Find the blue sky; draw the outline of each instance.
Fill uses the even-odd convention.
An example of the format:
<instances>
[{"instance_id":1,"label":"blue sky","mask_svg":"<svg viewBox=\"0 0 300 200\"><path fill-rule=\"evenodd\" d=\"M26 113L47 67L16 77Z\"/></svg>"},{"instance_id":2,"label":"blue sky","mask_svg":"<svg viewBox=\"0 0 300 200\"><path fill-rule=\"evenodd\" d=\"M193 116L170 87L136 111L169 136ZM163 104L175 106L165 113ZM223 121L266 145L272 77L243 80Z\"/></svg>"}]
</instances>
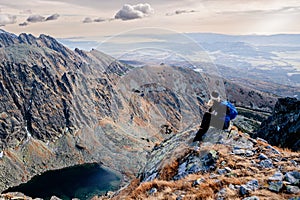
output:
<instances>
[{"instance_id":1,"label":"blue sky","mask_svg":"<svg viewBox=\"0 0 300 200\"><path fill-rule=\"evenodd\" d=\"M77 39L81 41L87 40L100 41L107 37L125 31L143 27L153 27L169 29L175 32L183 33L200 32L207 32L229 34L267 34L290 33L300 33L300 26L298 22L300 18L300 1L294 0L287 0L283 1L275 0L248 0L167 0L163 1L157 0L140 1L132 0L118 0L114 1L92 0L28 0L24 1L16 0L1 0L0 5L0 24L2 29L18 34L22 32L31 33L37 36L42 33L51 35L57 38L70 38Z\"/></svg>"}]
</instances>

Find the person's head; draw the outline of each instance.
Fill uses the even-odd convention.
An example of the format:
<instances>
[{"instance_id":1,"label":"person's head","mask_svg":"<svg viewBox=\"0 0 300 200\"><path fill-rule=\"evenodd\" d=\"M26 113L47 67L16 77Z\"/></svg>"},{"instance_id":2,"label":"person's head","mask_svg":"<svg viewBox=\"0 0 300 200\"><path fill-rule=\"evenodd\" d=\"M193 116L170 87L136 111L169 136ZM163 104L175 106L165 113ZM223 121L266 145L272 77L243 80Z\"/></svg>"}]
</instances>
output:
<instances>
[{"instance_id":1,"label":"person's head","mask_svg":"<svg viewBox=\"0 0 300 200\"><path fill-rule=\"evenodd\" d=\"M213 91L211 94L211 100L220 102L221 100L219 93L217 91Z\"/></svg>"}]
</instances>

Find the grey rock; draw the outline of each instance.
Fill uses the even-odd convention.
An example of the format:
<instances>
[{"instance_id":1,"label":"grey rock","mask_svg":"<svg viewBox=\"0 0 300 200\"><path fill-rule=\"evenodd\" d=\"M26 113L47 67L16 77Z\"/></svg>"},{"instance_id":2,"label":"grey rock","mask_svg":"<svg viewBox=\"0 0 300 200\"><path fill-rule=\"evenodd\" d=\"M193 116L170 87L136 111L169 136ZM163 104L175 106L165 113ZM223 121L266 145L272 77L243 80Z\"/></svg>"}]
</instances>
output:
<instances>
[{"instance_id":1,"label":"grey rock","mask_svg":"<svg viewBox=\"0 0 300 200\"><path fill-rule=\"evenodd\" d=\"M287 192L292 194L296 194L300 193L300 190L298 186L293 186L290 185L286 186L286 188Z\"/></svg>"},{"instance_id":2,"label":"grey rock","mask_svg":"<svg viewBox=\"0 0 300 200\"><path fill-rule=\"evenodd\" d=\"M157 188L154 187L150 189L148 193L149 195L153 195L153 194L157 193Z\"/></svg>"},{"instance_id":3,"label":"grey rock","mask_svg":"<svg viewBox=\"0 0 300 200\"><path fill-rule=\"evenodd\" d=\"M183 162L185 163L180 164L178 168L178 174L181 174L185 172L187 167L187 162Z\"/></svg>"},{"instance_id":4,"label":"grey rock","mask_svg":"<svg viewBox=\"0 0 300 200\"><path fill-rule=\"evenodd\" d=\"M222 198L223 200L222 196L223 198L225 196L227 191L226 188L222 188L217 194L218 198Z\"/></svg>"},{"instance_id":5,"label":"grey rock","mask_svg":"<svg viewBox=\"0 0 300 200\"><path fill-rule=\"evenodd\" d=\"M219 169L217 170L220 175L227 173L227 170L225 169Z\"/></svg>"},{"instance_id":6,"label":"grey rock","mask_svg":"<svg viewBox=\"0 0 300 200\"><path fill-rule=\"evenodd\" d=\"M246 150L245 155L248 157L250 157L254 155L254 152L251 150Z\"/></svg>"},{"instance_id":7,"label":"grey rock","mask_svg":"<svg viewBox=\"0 0 300 200\"><path fill-rule=\"evenodd\" d=\"M242 196L250 194L251 190L252 189L250 189L245 185L241 185L239 189L239 192Z\"/></svg>"},{"instance_id":8,"label":"grey rock","mask_svg":"<svg viewBox=\"0 0 300 200\"><path fill-rule=\"evenodd\" d=\"M271 159L275 162L279 162L282 161L278 158L273 158Z\"/></svg>"},{"instance_id":9,"label":"grey rock","mask_svg":"<svg viewBox=\"0 0 300 200\"><path fill-rule=\"evenodd\" d=\"M229 186L228 187L233 190L236 190L236 188L233 184L229 184Z\"/></svg>"},{"instance_id":10,"label":"grey rock","mask_svg":"<svg viewBox=\"0 0 300 200\"><path fill-rule=\"evenodd\" d=\"M49 199L52 200L61 200L61 199L55 196L53 196Z\"/></svg>"},{"instance_id":11,"label":"grey rock","mask_svg":"<svg viewBox=\"0 0 300 200\"><path fill-rule=\"evenodd\" d=\"M298 164L295 160L290 160L291 163L295 166L299 165Z\"/></svg>"},{"instance_id":12,"label":"grey rock","mask_svg":"<svg viewBox=\"0 0 300 200\"><path fill-rule=\"evenodd\" d=\"M257 136L266 139L272 145L280 146L284 148L286 147L291 149L294 151L298 151L300 148L300 133L299 135L300 128L299 124L300 118L300 99L295 98L286 97L288 98L279 98L274 108L272 115L267 120L263 121L257 133Z\"/></svg>"},{"instance_id":13,"label":"grey rock","mask_svg":"<svg viewBox=\"0 0 300 200\"><path fill-rule=\"evenodd\" d=\"M188 174L188 172L183 172L183 173L175 175L173 178L173 180L179 180L185 178Z\"/></svg>"},{"instance_id":14,"label":"grey rock","mask_svg":"<svg viewBox=\"0 0 300 200\"><path fill-rule=\"evenodd\" d=\"M282 173L279 171L277 172L275 172L275 174L273 176L268 178L268 180L273 181L282 181L284 177Z\"/></svg>"},{"instance_id":15,"label":"grey rock","mask_svg":"<svg viewBox=\"0 0 300 200\"><path fill-rule=\"evenodd\" d=\"M279 151L270 145L269 145L265 148L269 149L272 153L279 155L281 154Z\"/></svg>"},{"instance_id":16,"label":"grey rock","mask_svg":"<svg viewBox=\"0 0 300 200\"><path fill-rule=\"evenodd\" d=\"M245 155L246 153L247 152L243 149L234 149L233 152L235 155Z\"/></svg>"},{"instance_id":17,"label":"grey rock","mask_svg":"<svg viewBox=\"0 0 300 200\"><path fill-rule=\"evenodd\" d=\"M267 142L265 139L258 137L257 136L257 141L260 141L268 144L268 140Z\"/></svg>"},{"instance_id":18,"label":"grey rock","mask_svg":"<svg viewBox=\"0 0 300 200\"><path fill-rule=\"evenodd\" d=\"M300 200L300 196L298 197L293 197L288 200Z\"/></svg>"},{"instance_id":19,"label":"grey rock","mask_svg":"<svg viewBox=\"0 0 300 200\"><path fill-rule=\"evenodd\" d=\"M255 179L252 180L246 183L247 187L249 187L252 191L253 189L253 191L258 189L259 188L259 184L257 180Z\"/></svg>"},{"instance_id":20,"label":"grey rock","mask_svg":"<svg viewBox=\"0 0 300 200\"><path fill-rule=\"evenodd\" d=\"M188 174L192 174L202 171L202 168L200 167L196 164L193 164L195 165L191 165L193 166L189 168L187 172Z\"/></svg>"},{"instance_id":21,"label":"grey rock","mask_svg":"<svg viewBox=\"0 0 300 200\"><path fill-rule=\"evenodd\" d=\"M257 180L255 179L252 180L248 182L244 185L241 185L239 189L239 191L242 196L247 195L252 191L254 191L258 189L259 188L259 184Z\"/></svg>"},{"instance_id":22,"label":"grey rock","mask_svg":"<svg viewBox=\"0 0 300 200\"><path fill-rule=\"evenodd\" d=\"M250 196L252 197L248 197L241 199L244 200L261 200L259 198L255 196Z\"/></svg>"},{"instance_id":23,"label":"grey rock","mask_svg":"<svg viewBox=\"0 0 300 200\"><path fill-rule=\"evenodd\" d=\"M183 200L185 196L186 195L179 195L181 196L177 196L176 199L177 200Z\"/></svg>"},{"instance_id":24,"label":"grey rock","mask_svg":"<svg viewBox=\"0 0 300 200\"><path fill-rule=\"evenodd\" d=\"M223 160L220 164L223 166L226 165L227 162Z\"/></svg>"},{"instance_id":25,"label":"grey rock","mask_svg":"<svg viewBox=\"0 0 300 200\"><path fill-rule=\"evenodd\" d=\"M261 153L259 156L259 159L264 160L268 159L268 158L265 154Z\"/></svg>"},{"instance_id":26,"label":"grey rock","mask_svg":"<svg viewBox=\"0 0 300 200\"><path fill-rule=\"evenodd\" d=\"M209 177L210 179L214 179L219 177L219 175L212 173L211 173Z\"/></svg>"},{"instance_id":27,"label":"grey rock","mask_svg":"<svg viewBox=\"0 0 300 200\"><path fill-rule=\"evenodd\" d=\"M205 181L206 180L202 178L198 178L200 179L195 180L192 185L195 186L199 185Z\"/></svg>"},{"instance_id":28,"label":"grey rock","mask_svg":"<svg viewBox=\"0 0 300 200\"><path fill-rule=\"evenodd\" d=\"M202 158L202 163L203 161L204 165L208 165L206 166L214 164L218 158L218 152L214 151L216 150L212 150Z\"/></svg>"},{"instance_id":29,"label":"grey rock","mask_svg":"<svg viewBox=\"0 0 300 200\"><path fill-rule=\"evenodd\" d=\"M292 172L287 172L284 177L284 181L285 180L294 185L299 184L300 180L300 172L294 171Z\"/></svg>"},{"instance_id":30,"label":"grey rock","mask_svg":"<svg viewBox=\"0 0 300 200\"><path fill-rule=\"evenodd\" d=\"M277 181L279 182L270 182L269 185L268 189L271 191L277 192L281 192L280 191L283 187L283 182L281 181Z\"/></svg>"},{"instance_id":31,"label":"grey rock","mask_svg":"<svg viewBox=\"0 0 300 200\"><path fill-rule=\"evenodd\" d=\"M223 168L228 172L231 172L233 170L231 168L227 167Z\"/></svg>"},{"instance_id":32,"label":"grey rock","mask_svg":"<svg viewBox=\"0 0 300 200\"><path fill-rule=\"evenodd\" d=\"M265 160L263 160L259 163L260 167L265 168L273 168L274 167L272 161L273 160L267 159Z\"/></svg>"}]
</instances>

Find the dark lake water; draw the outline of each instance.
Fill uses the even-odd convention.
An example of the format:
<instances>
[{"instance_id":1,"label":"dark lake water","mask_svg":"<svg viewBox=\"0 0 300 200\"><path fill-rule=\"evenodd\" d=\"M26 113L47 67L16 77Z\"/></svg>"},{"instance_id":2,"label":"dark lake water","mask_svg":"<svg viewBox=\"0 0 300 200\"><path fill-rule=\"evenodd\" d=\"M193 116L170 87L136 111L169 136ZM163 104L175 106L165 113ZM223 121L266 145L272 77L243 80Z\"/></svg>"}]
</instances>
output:
<instances>
[{"instance_id":1,"label":"dark lake water","mask_svg":"<svg viewBox=\"0 0 300 200\"><path fill-rule=\"evenodd\" d=\"M94 196L104 194L109 191L117 190L120 184L121 180L120 175L113 173L113 172L102 167L98 164L86 164L58 170L49 171L42 174L34 177L28 182L20 185L16 187L11 188L4 192L10 192L17 191L34 198L42 198L48 200L54 195L65 200L69 200L73 198L78 198L82 200L89 199Z\"/></svg>"}]
</instances>

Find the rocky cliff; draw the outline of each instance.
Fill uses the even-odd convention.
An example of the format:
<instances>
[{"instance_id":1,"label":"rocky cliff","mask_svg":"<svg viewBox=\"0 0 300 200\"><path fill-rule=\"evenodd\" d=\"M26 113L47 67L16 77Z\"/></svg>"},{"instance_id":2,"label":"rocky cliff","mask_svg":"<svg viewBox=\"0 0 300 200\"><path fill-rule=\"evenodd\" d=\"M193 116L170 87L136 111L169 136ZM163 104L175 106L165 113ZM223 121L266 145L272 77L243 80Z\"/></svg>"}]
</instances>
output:
<instances>
[{"instance_id":1,"label":"rocky cliff","mask_svg":"<svg viewBox=\"0 0 300 200\"><path fill-rule=\"evenodd\" d=\"M295 98L280 98L276 104L273 112L271 116L261 124L260 128L256 135L257 136L265 139L273 145L279 146L283 148L287 148L291 149L295 151L300 151L300 101Z\"/></svg>"},{"instance_id":2,"label":"rocky cliff","mask_svg":"<svg viewBox=\"0 0 300 200\"><path fill-rule=\"evenodd\" d=\"M291 200L298 199L300 194L299 184L300 178L299 166L300 162L299 157L299 153L292 152L273 147L264 140L259 138L253 140L250 136L239 131L235 128L228 132L210 128L208 132L205 134L202 142L191 145L189 142L194 137L196 130L191 129L176 135L155 148L153 150L149 156L148 161L144 169L139 178L135 180L127 187L115 193L109 193L106 197L94 198L97 199L239 199L248 200L253 199L257 200L262 199L289 199Z\"/></svg>"}]
</instances>

